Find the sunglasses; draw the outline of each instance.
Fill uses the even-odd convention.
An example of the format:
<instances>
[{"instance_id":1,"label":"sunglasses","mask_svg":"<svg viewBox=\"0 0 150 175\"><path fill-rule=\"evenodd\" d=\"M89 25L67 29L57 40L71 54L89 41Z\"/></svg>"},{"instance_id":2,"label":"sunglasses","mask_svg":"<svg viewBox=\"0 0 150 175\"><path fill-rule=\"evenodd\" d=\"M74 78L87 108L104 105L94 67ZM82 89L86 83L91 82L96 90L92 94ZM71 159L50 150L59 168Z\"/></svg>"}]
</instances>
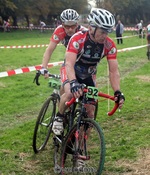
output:
<instances>
[{"instance_id":1,"label":"sunglasses","mask_svg":"<svg viewBox=\"0 0 150 175\"><path fill-rule=\"evenodd\" d=\"M69 28L74 29L75 29L77 25L76 24L74 25L63 25L65 29L71 29Z\"/></svg>"}]
</instances>

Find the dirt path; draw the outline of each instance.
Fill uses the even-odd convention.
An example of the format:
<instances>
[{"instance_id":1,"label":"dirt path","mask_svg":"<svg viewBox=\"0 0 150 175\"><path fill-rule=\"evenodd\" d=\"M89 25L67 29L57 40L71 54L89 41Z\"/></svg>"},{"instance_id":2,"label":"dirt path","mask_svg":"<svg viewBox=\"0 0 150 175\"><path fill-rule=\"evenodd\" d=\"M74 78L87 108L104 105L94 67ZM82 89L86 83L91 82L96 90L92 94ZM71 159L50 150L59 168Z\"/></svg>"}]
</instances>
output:
<instances>
[{"instance_id":1,"label":"dirt path","mask_svg":"<svg viewBox=\"0 0 150 175\"><path fill-rule=\"evenodd\" d=\"M150 175L150 147L149 149L145 149L139 152L139 159L136 161L135 162L131 161L120 161L114 164L117 166L119 165L119 167L125 167L125 169L129 170L129 172L118 174L114 174L117 175Z\"/></svg>"}]
</instances>

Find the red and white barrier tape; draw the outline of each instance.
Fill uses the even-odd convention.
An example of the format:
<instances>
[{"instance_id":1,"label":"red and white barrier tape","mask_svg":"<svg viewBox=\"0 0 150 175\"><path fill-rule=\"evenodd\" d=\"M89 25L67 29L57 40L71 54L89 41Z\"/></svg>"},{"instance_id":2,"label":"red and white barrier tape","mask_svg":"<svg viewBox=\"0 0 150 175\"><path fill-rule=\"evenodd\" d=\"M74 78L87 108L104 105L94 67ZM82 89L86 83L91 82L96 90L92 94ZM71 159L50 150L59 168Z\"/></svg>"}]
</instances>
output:
<instances>
[{"instance_id":1,"label":"red and white barrier tape","mask_svg":"<svg viewBox=\"0 0 150 175\"><path fill-rule=\"evenodd\" d=\"M12 70L5 72L0 72L0 78L2 77L11 76L17 74L25 73L41 69L42 66L41 65L37 65L37 66L26 67L13 70ZM143 46L138 46L134 47L126 48L118 50L118 52L122 52L129 51L142 48L146 47L148 45L141 45ZM62 64L64 62L62 61L60 62L49 63L48 66L49 67L57 66Z\"/></svg>"},{"instance_id":2,"label":"red and white barrier tape","mask_svg":"<svg viewBox=\"0 0 150 175\"><path fill-rule=\"evenodd\" d=\"M143 46L138 46L127 48L121 49L117 51L119 52L129 51L133 50L143 48L149 45L141 45Z\"/></svg>"},{"instance_id":3,"label":"red and white barrier tape","mask_svg":"<svg viewBox=\"0 0 150 175\"><path fill-rule=\"evenodd\" d=\"M44 47L48 47L48 44L41 44L39 45L30 45L16 46L0 46L0 49L11 49L22 48L20 49L25 48L37 48ZM59 44L57 45L61 45L63 44Z\"/></svg>"},{"instance_id":4,"label":"red and white barrier tape","mask_svg":"<svg viewBox=\"0 0 150 175\"><path fill-rule=\"evenodd\" d=\"M44 47L48 47L48 44L40 44L38 45L30 45L16 46L0 46L0 49L11 49L22 48L20 49L25 48L37 48ZM124 36L121 38L128 38L138 36L136 35L132 36ZM114 38L112 39L116 39L118 38ZM59 44L57 45L61 45L63 44Z\"/></svg>"},{"instance_id":5,"label":"red and white barrier tape","mask_svg":"<svg viewBox=\"0 0 150 175\"><path fill-rule=\"evenodd\" d=\"M131 35L133 36L128 36L118 37L112 38L115 39L120 39L123 38L121 39L126 38L130 38L138 36L139 35Z\"/></svg>"},{"instance_id":6,"label":"red and white barrier tape","mask_svg":"<svg viewBox=\"0 0 150 175\"><path fill-rule=\"evenodd\" d=\"M9 28L16 29L29 29L29 30L33 29L31 30L36 29L41 30L39 29L46 30L54 30L56 28L50 27L44 27L46 28L38 27L33 27L35 26L31 27L33 26L28 27L24 26L9 26ZM0 28L5 28L2 26L0 26Z\"/></svg>"},{"instance_id":7,"label":"red and white barrier tape","mask_svg":"<svg viewBox=\"0 0 150 175\"><path fill-rule=\"evenodd\" d=\"M41 44L39 45L31 45L17 46L0 46L0 49L8 49L11 48L9 49L23 48L35 48L46 47L49 45L47 44Z\"/></svg>"},{"instance_id":8,"label":"red and white barrier tape","mask_svg":"<svg viewBox=\"0 0 150 175\"><path fill-rule=\"evenodd\" d=\"M12 76L13 75L25 73L37 70L41 69L43 67L41 65L37 65L37 66L26 67L13 70L12 70L5 72L0 72L0 79L1 77ZM64 62L62 61L60 62L49 63L48 66L49 67L57 66L62 64Z\"/></svg>"},{"instance_id":9,"label":"red and white barrier tape","mask_svg":"<svg viewBox=\"0 0 150 175\"><path fill-rule=\"evenodd\" d=\"M134 27L124 27L124 30L127 31L137 31L139 30ZM143 30L146 30L146 27L143 27Z\"/></svg>"},{"instance_id":10,"label":"red and white barrier tape","mask_svg":"<svg viewBox=\"0 0 150 175\"><path fill-rule=\"evenodd\" d=\"M9 26L9 28L20 29L30 29L28 30L32 29L36 29L40 30L42 28L40 27L33 26L32 28L32 26L28 27L24 26ZM134 31L139 30L134 27L124 27L124 30L127 31ZM56 28L51 27L51 28L46 27L42 29L47 30L53 30ZM143 27L144 30L146 30L146 27ZM2 28L4 27L0 25L0 28ZM115 29L114 28L114 30L115 30Z\"/></svg>"}]
</instances>

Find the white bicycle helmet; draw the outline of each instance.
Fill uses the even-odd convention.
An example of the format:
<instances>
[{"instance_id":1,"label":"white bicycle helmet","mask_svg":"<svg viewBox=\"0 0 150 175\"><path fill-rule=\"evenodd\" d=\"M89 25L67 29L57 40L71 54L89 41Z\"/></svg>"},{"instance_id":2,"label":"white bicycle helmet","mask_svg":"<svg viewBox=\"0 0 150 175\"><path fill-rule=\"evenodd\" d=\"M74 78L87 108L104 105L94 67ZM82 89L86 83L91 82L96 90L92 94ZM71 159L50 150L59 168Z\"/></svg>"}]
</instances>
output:
<instances>
[{"instance_id":1,"label":"white bicycle helmet","mask_svg":"<svg viewBox=\"0 0 150 175\"><path fill-rule=\"evenodd\" d=\"M75 10L71 9L67 9L65 10L61 13L60 18L62 22L62 23L67 24L72 24L70 25L75 24L77 23L79 19L79 15Z\"/></svg>"},{"instance_id":2,"label":"white bicycle helmet","mask_svg":"<svg viewBox=\"0 0 150 175\"><path fill-rule=\"evenodd\" d=\"M104 9L98 8L92 8L92 9L87 19L89 23L92 27L98 27L104 30L105 30L110 33L112 30L115 24L115 19L113 15L108 11Z\"/></svg>"}]
</instances>

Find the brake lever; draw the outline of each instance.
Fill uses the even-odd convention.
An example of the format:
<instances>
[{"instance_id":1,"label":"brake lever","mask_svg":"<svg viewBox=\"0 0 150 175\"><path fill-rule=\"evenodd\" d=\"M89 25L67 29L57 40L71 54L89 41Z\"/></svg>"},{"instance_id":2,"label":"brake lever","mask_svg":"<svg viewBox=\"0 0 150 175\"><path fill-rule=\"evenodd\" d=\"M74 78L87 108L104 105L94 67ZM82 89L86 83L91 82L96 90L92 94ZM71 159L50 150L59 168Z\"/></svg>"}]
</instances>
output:
<instances>
[{"instance_id":1,"label":"brake lever","mask_svg":"<svg viewBox=\"0 0 150 175\"><path fill-rule=\"evenodd\" d=\"M36 82L36 85L40 86L38 85L40 85L39 81L39 77L41 74L42 73L38 70L33 81L33 83Z\"/></svg>"}]
</instances>

